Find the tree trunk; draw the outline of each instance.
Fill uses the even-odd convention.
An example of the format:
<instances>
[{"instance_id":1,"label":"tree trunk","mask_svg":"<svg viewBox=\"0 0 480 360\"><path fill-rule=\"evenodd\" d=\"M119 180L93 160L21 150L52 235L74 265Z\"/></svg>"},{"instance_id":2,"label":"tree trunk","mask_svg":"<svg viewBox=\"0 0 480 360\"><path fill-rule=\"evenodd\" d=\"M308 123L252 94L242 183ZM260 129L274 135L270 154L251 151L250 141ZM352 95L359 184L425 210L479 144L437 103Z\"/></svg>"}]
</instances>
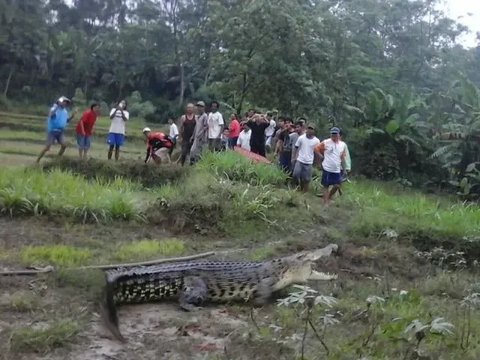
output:
<instances>
[{"instance_id":1,"label":"tree trunk","mask_svg":"<svg viewBox=\"0 0 480 360\"><path fill-rule=\"evenodd\" d=\"M7 96L11 80L14 71L14 67L13 66L10 70L10 72L6 82L4 92L3 94L4 98L7 98Z\"/></svg>"},{"instance_id":2,"label":"tree trunk","mask_svg":"<svg viewBox=\"0 0 480 360\"><path fill-rule=\"evenodd\" d=\"M184 67L182 63L181 62L179 67L180 77L180 87L179 102L179 106L181 107L183 103L184 99L184 95L186 86L185 84Z\"/></svg>"},{"instance_id":3,"label":"tree trunk","mask_svg":"<svg viewBox=\"0 0 480 360\"><path fill-rule=\"evenodd\" d=\"M238 105L237 109L237 113L239 114L241 113L241 109L243 105L244 100L246 96L247 86L247 76L246 72L243 73L242 86L242 91L240 99Z\"/></svg>"}]
</instances>

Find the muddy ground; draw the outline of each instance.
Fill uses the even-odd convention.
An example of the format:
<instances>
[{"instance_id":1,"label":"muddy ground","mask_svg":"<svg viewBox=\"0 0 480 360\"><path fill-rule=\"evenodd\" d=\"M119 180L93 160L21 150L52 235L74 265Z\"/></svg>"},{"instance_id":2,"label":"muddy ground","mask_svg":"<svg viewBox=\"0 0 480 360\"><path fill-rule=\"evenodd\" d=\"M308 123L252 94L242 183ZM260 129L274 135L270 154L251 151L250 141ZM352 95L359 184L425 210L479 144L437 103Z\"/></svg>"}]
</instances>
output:
<instances>
[{"instance_id":1,"label":"muddy ground","mask_svg":"<svg viewBox=\"0 0 480 360\"><path fill-rule=\"evenodd\" d=\"M121 345L103 326L98 311L97 303L102 284L101 279L90 284L82 281L58 279L54 274L35 277L20 276L0 278L2 291L3 304L0 308L1 351L3 359L49 359L91 359L193 359L197 358L216 359L290 359L293 355L287 348L269 343L252 345L251 338L256 336L258 326L267 327L274 324L268 316L276 304L253 310L246 306L232 305L208 306L192 313L183 312L173 303L164 303L124 306L119 308L120 329L129 342ZM12 254L23 246L45 244L69 244L77 246L91 246L103 243L118 243L147 238L160 239L170 237L170 233L161 227L134 225L110 226L60 224L32 219L15 220L3 218L0 222L0 245L4 253ZM361 284L374 282L377 275L387 271L406 281L419 275L419 267L406 268L401 262L401 256L408 256L408 252L387 255L379 249L374 257L370 256L364 251L369 245L341 240L339 252L319 265L320 270L338 274L339 278L335 282L311 285L325 293L339 291L347 283ZM9 336L12 328L19 326L41 327L56 318L67 318L80 321L79 333L74 336L74 340L57 347L34 349L12 350ZM181 239L187 244L189 254L209 250L221 251L216 258L240 258L248 256L250 249L248 245L228 239L196 235L189 235ZM281 238L270 239L280 253L288 253L340 241L328 238L328 231L308 231L301 234L298 242L283 242ZM14 293L33 294L36 302L26 309L15 309L7 299ZM10 270L25 268L14 256L10 255L0 259L1 268Z\"/></svg>"}]
</instances>

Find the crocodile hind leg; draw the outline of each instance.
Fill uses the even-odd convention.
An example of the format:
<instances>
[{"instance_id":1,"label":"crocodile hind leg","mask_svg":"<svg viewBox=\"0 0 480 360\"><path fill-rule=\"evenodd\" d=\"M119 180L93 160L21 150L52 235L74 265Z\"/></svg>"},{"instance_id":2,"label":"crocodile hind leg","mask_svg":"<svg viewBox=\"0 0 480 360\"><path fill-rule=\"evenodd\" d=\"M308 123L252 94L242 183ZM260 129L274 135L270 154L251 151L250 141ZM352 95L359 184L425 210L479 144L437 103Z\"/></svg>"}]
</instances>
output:
<instances>
[{"instance_id":1,"label":"crocodile hind leg","mask_svg":"<svg viewBox=\"0 0 480 360\"><path fill-rule=\"evenodd\" d=\"M208 289L207 284L205 280L199 277L186 277L184 280L184 286L182 290L179 298L179 302L180 306L183 310L190 311L195 310L199 306L207 299L208 293Z\"/></svg>"}]
</instances>

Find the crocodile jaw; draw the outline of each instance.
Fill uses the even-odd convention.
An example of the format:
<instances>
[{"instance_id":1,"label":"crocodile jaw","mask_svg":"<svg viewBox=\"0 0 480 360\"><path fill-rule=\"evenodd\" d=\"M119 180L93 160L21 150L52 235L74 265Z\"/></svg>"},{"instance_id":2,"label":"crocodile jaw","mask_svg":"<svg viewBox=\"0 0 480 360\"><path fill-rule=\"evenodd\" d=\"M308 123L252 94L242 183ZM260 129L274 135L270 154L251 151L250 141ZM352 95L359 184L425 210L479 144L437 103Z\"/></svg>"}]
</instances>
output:
<instances>
[{"instance_id":1,"label":"crocodile jaw","mask_svg":"<svg viewBox=\"0 0 480 360\"><path fill-rule=\"evenodd\" d=\"M313 269L307 280L322 281L326 281L333 280L337 279L338 275L336 274L331 274L333 275L322 273L324 272L318 272L314 270Z\"/></svg>"}]
</instances>

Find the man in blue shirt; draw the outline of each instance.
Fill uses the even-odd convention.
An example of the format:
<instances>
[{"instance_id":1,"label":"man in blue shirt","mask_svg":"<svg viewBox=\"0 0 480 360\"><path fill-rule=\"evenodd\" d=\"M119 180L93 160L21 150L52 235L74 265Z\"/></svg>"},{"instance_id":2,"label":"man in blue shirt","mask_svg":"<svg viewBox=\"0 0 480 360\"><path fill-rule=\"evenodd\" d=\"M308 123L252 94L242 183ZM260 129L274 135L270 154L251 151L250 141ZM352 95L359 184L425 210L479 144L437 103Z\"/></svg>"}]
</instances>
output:
<instances>
[{"instance_id":1,"label":"man in blue shirt","mask_svg":"<svg viewBox=\"0 0 480 360\"><path fill-rule=\"evenodd\" d=\"M70 105L71 101L62 95L52 107L49 112L47 120L47 136L45 148L42 151L37 159L37 164L43 156L48 152L53 144L57 141L61 146L58 156L62 156L65 151L67 144L64 137L64 131L68 123L72 120L75 115L75 109L72 113L71 117L68 117L68 112L66 107Z\"/></svg>"}]
</instances>

